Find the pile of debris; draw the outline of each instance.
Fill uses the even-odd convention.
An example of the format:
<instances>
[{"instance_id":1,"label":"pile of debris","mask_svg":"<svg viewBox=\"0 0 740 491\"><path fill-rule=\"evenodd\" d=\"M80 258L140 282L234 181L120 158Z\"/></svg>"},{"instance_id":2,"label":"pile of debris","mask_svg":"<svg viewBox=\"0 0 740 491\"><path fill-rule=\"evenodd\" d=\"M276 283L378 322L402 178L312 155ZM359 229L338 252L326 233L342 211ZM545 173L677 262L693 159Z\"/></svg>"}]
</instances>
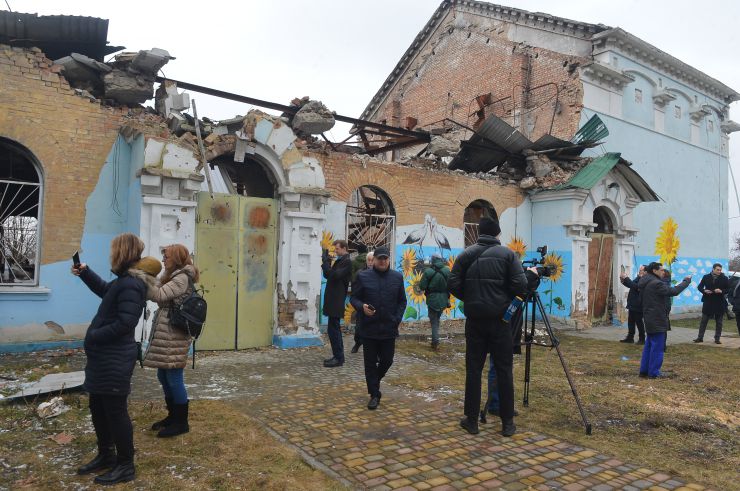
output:
<instances>
[{"instance_id":1,"label":"pile of debris","mask_svg":"<svg viewBox=\"0 0 740 491\"><path fill-rule=\"evenodd\" d=\"M140 104L152 98L154 82L158 72L169 60L173 59L166 50L155 48L149 50L142 50L136 53L130 52L124 52L117 54L112 62L103 63L82 54L74 53L54 61L55 64L63 66L62 73L72 88L76 89L78 94L92 99L100 99L123 105Z\"/></svg>"}]
</instances>

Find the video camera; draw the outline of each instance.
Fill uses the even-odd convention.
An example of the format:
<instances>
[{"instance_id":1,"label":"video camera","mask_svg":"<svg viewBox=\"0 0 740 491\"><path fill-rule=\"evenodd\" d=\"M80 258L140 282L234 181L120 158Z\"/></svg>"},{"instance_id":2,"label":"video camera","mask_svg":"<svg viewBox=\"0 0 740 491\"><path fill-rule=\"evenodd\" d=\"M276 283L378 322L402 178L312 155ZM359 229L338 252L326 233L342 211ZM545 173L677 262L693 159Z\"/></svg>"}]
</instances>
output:
<instances>
[{"instance_id":1,"label":"video camera","mask_svg":"<svg viewBox=\"0 0 740 491\"><path fill-rule=\"evenodd\" d=\"M530 267L535 267L540 278L541 277L550 277L553 273L552 267L544 265L544 259L547 254L548 250L547 244L543 246L539 247L535 250L540 254L540 258L535 258L526 261L522 261L522 264L525 269L529 266Z\"/></svg>"}]
</instances>

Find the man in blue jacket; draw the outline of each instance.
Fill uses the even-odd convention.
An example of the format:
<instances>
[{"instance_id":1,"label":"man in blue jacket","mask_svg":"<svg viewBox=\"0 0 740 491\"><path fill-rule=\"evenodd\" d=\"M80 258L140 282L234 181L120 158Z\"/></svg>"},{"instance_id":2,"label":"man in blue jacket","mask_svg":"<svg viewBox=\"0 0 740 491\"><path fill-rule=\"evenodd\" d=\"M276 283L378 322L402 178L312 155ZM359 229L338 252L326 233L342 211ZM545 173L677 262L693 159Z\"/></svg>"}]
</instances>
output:
<instances>
[{"instance_id":1,"label":"man in blue jacket","mask_svg":"<svg viewBox=\"0 0 740 491\"><path fill-rule=\"evenodd\" d=\"M351 303L359 315L360 336L362 340L366 383L370 399L367 407L371 410L377 409L381 396L379 388L380 382L392 365L395 349L395 341L399 333L398 328L406 308L407 301L404 289L403 276L390 268L390 255L388 247L378 247L374 252L373 264L372 268L359 273L352 287Z\"/></svg>"}]
</instances>

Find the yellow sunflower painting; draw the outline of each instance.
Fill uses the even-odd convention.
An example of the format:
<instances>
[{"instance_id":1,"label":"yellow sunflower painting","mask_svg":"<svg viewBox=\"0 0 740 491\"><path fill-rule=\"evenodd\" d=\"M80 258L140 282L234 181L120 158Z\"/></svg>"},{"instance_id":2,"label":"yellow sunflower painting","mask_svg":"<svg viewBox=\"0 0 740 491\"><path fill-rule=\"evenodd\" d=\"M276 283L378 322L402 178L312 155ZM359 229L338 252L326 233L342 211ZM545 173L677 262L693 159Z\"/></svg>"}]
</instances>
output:
<instances>
[{"instance_id":1,"label":"yellow sunflower painting","mask_svg":"<svg viewBox=\"0 0 740 491\"><path fill-rule=\"evenodd\" d=\"M672 263L676 260L680 246L680 241L677 234L678 225L670 216L662 224L655 243L655 252L660 258L660 262L669 268Z\"/></svg>"},{"instance_id":2,"label":"yellow sunflower painting","mask_svg":"<svg viewBox=\"0 0 740 491\"><path fill-rule=\"evenodd\" d=\"M322 235L321 244L321 248L327 250L331 256L335 256L335 246L333 245L334 239L333 233L328 231L324 231Z\"/></svg>"},{"instance_id":3,"label":"yellow sunflower painting","mask_svg":"<svg viewBox=\"0 0 740 491\"><path fill-rule=\"evenodd\" d=\"M514 236L507 245L508 248L515 252L518 256L520 260L523 259L526 253L526 245L521 237Z\"/></svg>"},{"instance_id":4,"label":"yellow sunflower painting","mask_svg":"<svg viewBox=\"0 0 740 491\"><path fill-rule=\"evenodd\" d=\"M345 306L344 317L343 315L344 325L348 327L351 323L352 316L355 311L354 307L349 303Z\"/></svg>"},{"instance_id":5,"label":"yellow sunflower painting","mask_svg":"<svg viewBox=\"0 0 740 491\"><path fill-rule=\"evenodd\" d=\"M450 255L447 260L447 266L451 271L457 258L457 256L455 255Z\"/></svg>"},{"instance_id":6,"label":"yellow sunflower painting","mask_svg":"<svg viewBox=\"0 0 740 491\"><path fill-rule=\"evenodd\" d=\"M406 288L406 292L409 298L410 302L419 305L423 304L426 300L425 295L422 291L419 290L419 286L422 276L422 272L412 272L408 280L409 285Z\"/></svg>"},{"instance_id":7,"label":"yellow sunflower painting","mask_svg":"<svg viewBox=\"0 0 740 491\"><path fill-rule=\"evenodd\" d=\"M443 315L451 316L455 309L456 309L458 300L452 295L449 296L449 301L450 307L449 307L443 311Z\"/></svg>"},{"instance_id":8,"label":"yellow sunflower painting","mask_svg":"<svg viewBox=\"0 0 740 491\"><path fill-rule=\"evenodd\" d=\"M545 256L543 260L543 265L550 268L551 272L551 276L548 278L553 282L557 282L561 277L564 271L564 265L562 256L558 254L554 253L550 253Z\"/></svg>"},{"instance_id":9,"label":"yellow sunflower painting","mask_svg":"<svg viewBox=\"0 0 740 491\"><path fill-rule=\"evenodd\" d=\"M404 277L411 277L414 273L414 269L418 261L416 257L416 250L408 248L403 251L401 263L401 267Z\"/></svg>"}]
</instances>

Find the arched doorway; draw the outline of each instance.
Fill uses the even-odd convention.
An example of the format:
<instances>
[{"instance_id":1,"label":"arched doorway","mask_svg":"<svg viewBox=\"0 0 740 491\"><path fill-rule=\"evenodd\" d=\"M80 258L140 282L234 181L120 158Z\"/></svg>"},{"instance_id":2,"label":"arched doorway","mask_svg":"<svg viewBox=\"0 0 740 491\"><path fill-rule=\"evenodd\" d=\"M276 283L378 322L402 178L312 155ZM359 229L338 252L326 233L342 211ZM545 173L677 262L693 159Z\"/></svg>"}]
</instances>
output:
<instances>
[{"instance_id":1,"label":"arched doorway","mask_svg":"<svg viewBox=\"0 0 740 491\"><path fill-rule=\"evenodd\" d=\"M495 209L492 204L485 200L481 199L476 199L469 204L465 209L463 220L464 230L464 245L466 248L476 243L479 235L479 226L480 220L484 217L488 217L498 219Z\"/></svg>"},{"instance_id":2,"label":"arched doorway","mask_svg":"<svg viewBox=\"0 0 740 491\"><path fill-rule=\"evenodd\" d=\"M0 286L33 286L38 285L40 258L40 230L42 203L42 175L40 166L29 150L14 141L0 137Z\"/></svg>"},{"instance_id":3,"label":"arched doorway","mask_svg":"<svg viewBox=\"0 0 740 491\"><path fill-rule=\"evenodd\" d=\"M615 305L613 268L614 260L614 234L616 218L610 209L604 206L594 208L593 215L594 231L589 234L590 240L588 256L589 274L588 315L591 323L611 323Z\"/></svg>"},{"instance_id":4,"label":"arched doorway","mask_svg":"<svg viewBox=\"0 0 740 491\"><path fill-rule=\"evenodd\" d=\"M233 162L232 155L219 157L211 162L212 169L219 171L231 194L235 194L243 196L275 199L278 186L271 172L258 159L249 157L245 158L244 162Z\"/></svg>"},{"instance_id":5,"label":"arched doorway","mask_svg":"<svg viewBox=\"0 0 740 491\"><path fill-rule=\"evenodd\" d=\"M386 192L377 186L363 185L353 191L346 209L346 235L350 251L361 251L373 250L381 246L388 247L393 258L395 239L395 211L392 201Z\"/></svg>"}]
</instances>

